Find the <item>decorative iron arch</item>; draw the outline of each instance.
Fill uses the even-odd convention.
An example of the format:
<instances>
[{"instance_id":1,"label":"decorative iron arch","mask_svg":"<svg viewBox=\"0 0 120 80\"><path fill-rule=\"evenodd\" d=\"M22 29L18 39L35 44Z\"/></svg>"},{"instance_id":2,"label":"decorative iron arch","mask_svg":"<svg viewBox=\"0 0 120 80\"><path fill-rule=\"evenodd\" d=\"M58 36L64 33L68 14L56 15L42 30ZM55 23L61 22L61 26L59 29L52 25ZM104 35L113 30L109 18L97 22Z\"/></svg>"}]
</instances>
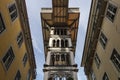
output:
<instances>
[{"instance_id":1,"label":"decorative iron arch","mask_svg":"<svg viewBox=\"0 0 120 80\"><path fill-rule=\"evenodd\" d=\"M55 47L56 43L56 41L54 39L53 41L52 44L53 42L53 47Z\"/></svg>"}]
</instances>

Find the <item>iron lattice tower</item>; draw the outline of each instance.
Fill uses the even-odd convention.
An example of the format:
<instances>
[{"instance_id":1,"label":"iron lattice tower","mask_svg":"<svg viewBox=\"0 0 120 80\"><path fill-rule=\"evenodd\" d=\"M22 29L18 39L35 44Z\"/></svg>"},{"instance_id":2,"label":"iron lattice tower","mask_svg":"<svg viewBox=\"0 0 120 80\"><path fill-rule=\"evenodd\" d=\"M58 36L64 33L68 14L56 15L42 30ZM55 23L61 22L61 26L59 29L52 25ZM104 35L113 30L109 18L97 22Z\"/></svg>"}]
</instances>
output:
<instances>
[{"instance_id":1,"label":"iron lattice tower","mask_svg":"<svg viewBox=\"0 0 120 80\"><path fill-rule=\"evenodd\" d=\"M75 60L74 59L75 55L76 43L77 39L77 35L79 19L79 8L68 8L68 0L52 0L52 8L42 8L41 11L41 16L42 28L44 43L45 59L44 70L43 68L44 76L44 80L78 80L77 77L78 68L77 70L77 64L75 64Z\"/></svg>"}]
</instances>

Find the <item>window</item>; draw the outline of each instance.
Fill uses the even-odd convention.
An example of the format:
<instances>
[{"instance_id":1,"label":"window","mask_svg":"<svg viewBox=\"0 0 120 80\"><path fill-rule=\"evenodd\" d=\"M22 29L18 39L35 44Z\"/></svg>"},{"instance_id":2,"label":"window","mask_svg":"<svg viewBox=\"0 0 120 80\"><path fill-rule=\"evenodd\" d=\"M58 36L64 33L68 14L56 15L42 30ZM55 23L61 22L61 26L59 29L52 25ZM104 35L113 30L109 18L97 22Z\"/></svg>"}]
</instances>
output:
<instances>
[{"instance_id":1,"label":"window","mask_svg":"<svg viewBox=\"0 0 120 80\"><path fill-rule=\"evenodd\" d=\"M28 58L27 54L26 52L23 58L23 65L25 66Z\"/></svg>"},{"instance_id":2,"label":"window","mask_svg":"<svg viewBox=\"0 0 120 80\"><path fill-rule=\"evenodd\" d=\"M120 56L116 50L114 49L112 53L111 58L110 58L113 63L119 72L120 72Z\"/></svg>"},{"instance_id":3,"label":"window","mask_svg":"<svg viewBox=\"0 0 120 80\"><path fill-rule=\"evenodd\" d=\"M96 80L96 78L95 74L91 68L90 76L91 74L91 79L89 80Z\"/></svg>"},{"instance_id":4,"label":"window","mask_svg":"<svg viewBox=\"0 0 120 80\"><path fill-rule=\"evenodd\" d=\"M105 35L101 32L100 38L100 42L104 49L105 49L107 41L107 39Z\"/></svg>"},{"instance_id":5,"label":"window","mask_svg":"<svg viewBox=\"0 0 120 80\"><path fill-rule=\"evenodd\" d=\"M61 47L64 47L64 40L61 40Z\"/></svg>"},{"instance_id":6,"label":"window","mask_svg":"<svg viewBox=\"0 0 120 80\"><path fill-rule=\"evenodd\" d=\"M1 13L0 16L0 33L2 33L5 29L5 27L2 17Z\"/></svg>"},{"instance_id":7,"label":"window","mask_svg":"<svg viewBox=\"0 0 120 80\"><path fill-rule=\"evenodd\" d=\"M53 53L51 56L51 64L54 65L55 58Z\"/></svg>"},{"instance_id":8,"label":"window","mask_svg":"<svg viewBox=\"0 0 120 80\"><path fill-rule=\"evenodd\" d=\"M101 62L96 52L95 56L95 60L97 67L98 69L99 67Z\"/></svg>"},{"instance_id":9,"label":"window","mask_svg":"<svg viewBox=\"0 0 120 80\"><path fill-rule=\"evenodd\" d=\"M104 73L103 78L102 80L109 80L109 79L106 73Z\"/></svg>"},{"instance_id":10,"label":"window","mask_svg":"<svg viewBox=\"0 0 120 80\"><path fill-rule=\"evenodd\" d=\"M98 10L101 6L101 0L98 0L97 4L97 8Z\"/></svg>"},{"instance_id":11,"label":"window","mask_svg":"<svg viewBox=\"0 0 120 80\"><path fill-rule=\"evenodd\" d=\"M68 47L68 40L65 40L65 47Z\"/></svg>"},{"instance_id":12,"label":"window","mask_svg":"<svg viewBox=\"0 0 120 80\"><path fill-rule=\"evenodd\" d=\"M10 66L15 56L13 52L13 50L11 46L5 55L2 59L2 61L6 69L7 71Z\"/></svg>"},{"instance_id":13,"label":"window","mask_svg":"<svg viewBox=\"0 0 120 80\"><path fill-rule=\"evenodd\" d=\"M30 68L28 71L27 78L27 80L30 80L31 72Z\"/></svg>"},{"instance_id":14,"label":"window","mask_svg":"<svg viewBox=\"0 0 120 80\"><path fill-rule=\"evenodd\" d=\"M113 22L116 14L117 8L116 6L110 3L109 4L107 10L107 11L106 15L109 20Z\"/></svg>"},{"instance_id":15,"label":"window","mask_svg":"<svg viewBox=\"0 0 120 80\"><path fill-rule=\"evenodd\" d=\"M57 41L53 40L53 47L55 47L56 42Z\"/></svg>"},{"instance_id":16,"label":"window","mask_svg":"<svg viewBox=\"0 0 120 80\"><path fill-rule=\"evenodd\" d=\"M23 41L23 35L21 31L17 37L17 43L19 47L20 47Z\"/></svg>"},{"instance_id":17,"label":"window","mask_svg":"<svg viewBox=\"0 0 120 80\"><path fill-rule=\"evenodd\" d=\"M65 61L65 55L63 53L61 56L61 61Z\"/></svg>"},{"instance_id":18,"label":"window","mask_svg":"<svg viewBox=\"0 0 120 80\"><path fill-rule=\"evenodd\" d=\"M60 57L58 53L56 56L56 61L60 61L59 60Z\"/></svg>"},{"instance_id":19,"label":"window","mask_svg":"<svg viewBox=\"0 0 120 80\"><path fill-rule=\"evenodd\" d=\"M57 40L57 47L59 47L59 40Z\"/></svg>"},{"instance_id":20,"label":"window","mask_svg":"<svg viewBox=\"0 0 120 80\"><path fill-rule=\"evenodd\" d=\"M67 65L70 65L71 60L70 59L70 55L68 53L66 56L66 61Z\"/></svg>"},{"instance_id":21,"label":"window","mask_svg":"<svg viewBox=\"0 0 120 80\"><path fill-rule=\"evenodd\" d=\"M21 80L21 75L19 70L18 70L14 80Z\"/></svg>"},{"instance_id":22,"label":"window","mask_svg":"<svg viewBox=\"0 0 120 80\"><path fill-rule=\"evenodd\" d=\"M17 18L18 14L17 13L17 9L15 3L9 6L9 11L12 22L13 21Z\"/></svg>"}]
</instances>

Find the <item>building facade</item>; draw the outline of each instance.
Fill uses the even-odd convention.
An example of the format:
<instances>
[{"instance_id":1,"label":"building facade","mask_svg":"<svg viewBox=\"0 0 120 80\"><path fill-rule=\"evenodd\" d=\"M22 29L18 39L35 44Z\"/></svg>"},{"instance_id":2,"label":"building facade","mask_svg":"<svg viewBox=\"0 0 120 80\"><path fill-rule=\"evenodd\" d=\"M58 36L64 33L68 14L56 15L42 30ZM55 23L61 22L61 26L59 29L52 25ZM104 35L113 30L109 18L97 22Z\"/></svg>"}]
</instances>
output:
<instances>
[{"instance_id":1,"label":"building facade","mask_svg":"<svg viewBox=\"0 0 120 80\"><path fill-rule=\"evenodd\" d=\"M26 7L25 0L1 0L0 3L0 80L31 80L35 79L36 75L36 70L35 72L36 67L34 55L32 43L30 32Z\"/></svg>"},{"instance_id":2,"label":"building facade","mask_svg":"<svg viewBox=\"0 0 120 80\"><path fill-rule=\"evenodd\" d=\"M75 53L76 45L77 35L79 19L79 9L77 8L68 8L68 0L52 0L52 8L42 8L41 13L41 18L42 28L43 36L45 56L45 62L43 71L44 73L44 80L78 80L77 75L78 70L77 68L77 64L76 64L74 59L75 57Z\"/></svg>"},{"instance_id":3,"label":"building facade","mask_svg":"<svg viewBox=\"0 0 120 80\"><path fill-rule=\"evenodd\" d=\"M83 54L81 65L83 67L88 80L120 80L120 21L120 0L92 0L91 5L91 7L89 17L88 25L85 42Z\"/></svg>"}]
</instances>

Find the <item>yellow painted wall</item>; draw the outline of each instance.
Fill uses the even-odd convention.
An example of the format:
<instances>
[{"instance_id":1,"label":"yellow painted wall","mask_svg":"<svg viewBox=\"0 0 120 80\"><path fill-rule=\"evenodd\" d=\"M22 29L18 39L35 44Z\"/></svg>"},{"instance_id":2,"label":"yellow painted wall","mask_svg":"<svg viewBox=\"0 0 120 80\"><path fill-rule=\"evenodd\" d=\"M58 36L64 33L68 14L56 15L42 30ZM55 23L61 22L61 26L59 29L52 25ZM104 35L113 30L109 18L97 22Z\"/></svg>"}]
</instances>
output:
<instances>
[{"instance_id":1,"label":"yellow painted wall","mask_svg":"<svg viewBox=\"0 0 120 80\"><path fill-rule=\"evenodd\" d=\"M13 0L1 0L0 3L0 12L2 16L5 26L6 29L1 33L0 34L0 80L14 80L15 77L18 70L20 70L21 76L21 80L26 80L28 72L29 68L30 69L29 61L28 59L25 68L22 62L22 60L26 51L26 47L24 41L23 42L20 48L18 47L17 42L16 40L18 35L21 30L21 27L19 18L19 14L18 13L18 17L12 22L10 17L8 8L9 4L16 2ZM2 63L2 59L3 57L6 53L10 46L12 46L12 47L15 57L13 61L8 70L9 71L5 70L5 69Z\"/></svg>"},{"instance_id":2,"label":"yellow painted wall","mask_svg":"<svg viewBox=\"0 0 120 80\"><path fill-rule=\"evenodd\" d=\"M113 1L109 1L112 3L116 5L117 5L118 8L117 11L115 19L113 23L106 17L104 18L102 26L102 30L101 30L105 35L107 38L108 39L107 44L105 49L103 49L100 42L98 42L96 52L97 52L99 57L101 61L101 63L99 69L97 69L95 61L93 61L93 63L92 68L95 73L95 75L97 79L98 80L102 80L102 78L104 74L104 72L106 72L110 80L118 80L118 77L120 77L120 73L119 72L114 65L110 59L110 58L112 54L113 49L115 48L119 54L120 56L120 21L119 23L120 19L120 1L118 0L111 0Z\"/></svg>"}]
</instances>

